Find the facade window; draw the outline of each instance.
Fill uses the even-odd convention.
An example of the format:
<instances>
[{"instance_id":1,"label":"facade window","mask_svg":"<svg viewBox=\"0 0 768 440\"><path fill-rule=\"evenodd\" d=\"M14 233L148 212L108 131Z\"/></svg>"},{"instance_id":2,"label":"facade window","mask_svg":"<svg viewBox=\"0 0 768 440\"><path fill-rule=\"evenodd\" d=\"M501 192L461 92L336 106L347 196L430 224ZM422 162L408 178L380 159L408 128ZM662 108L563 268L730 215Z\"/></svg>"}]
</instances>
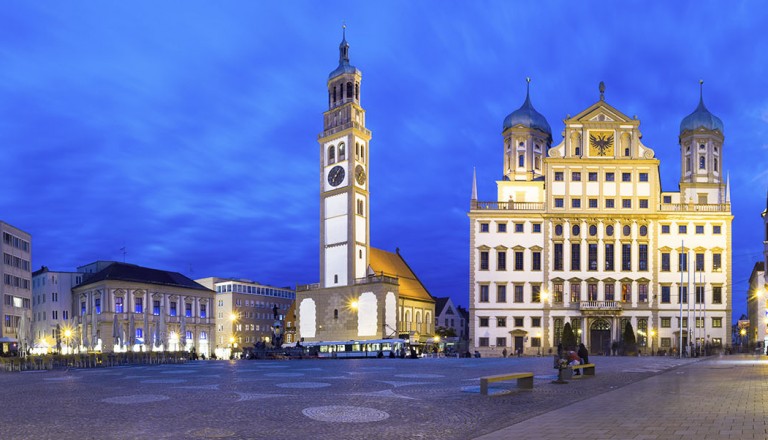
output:
<instances>
[{"instance_id":1,"label":"facade window","mask_svg":"<svg viewBox=\"0 0 768 440\"><path fill-rule=\"evenodd\" d=\"M722 318L720 317L713 317L711 323L712 321L712 328L722 328Z\"/></svg>"},{"instance_id":2,"label":"facade window","mask_svg":"<svg viewBox=\"0 0 768 440\"><path fill-rule=\"evenodd\" d=\"M638 247L639 254L638 257L638 271L648 271L648 244L640 244Z\"/></svg>"},{"instance_id":3,"label":"facade window","mask_svg":"<svg viewBox=\"0 0 768 440\"><path fill-rule=\"evenodd\" d=\"M541 347L541 338L539 337L532 337L531 340L531 347L533 348L537 348Z\"/></svg>"},{"instance_id":4,"label":"facade window","mask_svg":"<svg viewBox=\"0 0 768 440\"><path fill-rule=\"evenodd\" d=\"M649 203L648 199L640 199L639 202L639 208L642 209L646 209L649 207Z\"/></svg>"},{"instance_id":5,"label":"facade window","mask_svg":"<svg viewBox=\"0 0 768 440\"><path fill-rule=\"evenodd\" d=\"M514 223L515 233L523 233L524 231L524 224L522 223Z\"/></svg>"},{"instance_id":6,"label":"facade window","mask_svg":"<svg viewBox=\"0 0 768 440\"><path fill-rule=\"evenodd\" d=\"M564 206L564 199L562 198L554 198L555 208L563 208Z\"/></svg>"},{"instance_id":7,"label":"facade window","mask_svg":"<svg viewBox=\"0 0 768 440\"><path fill-rule=\"evenodd\" d=\"M639 174L639 181L642 182L648 182L648 173L642 172L640 173Z\"/></svg>"},{"instance_id":8,"label":"facade window","mask_svg":"<svg viewBox=\"0 0 768 440\"><path fill-rule=\"evenodd\" d=\"M581 173L579 172L572 172L572 181L581 181Z\"/></svg>"},{"instance_id":9,"label":"facade window","mask_svg":"<svg viewBox=\"0 0 768 440\"><path fill-rule=\"evenodd\" d=\"M540 293L541 286L537 284L533 284L531 287L532 293L532 302L535 303L539 303L541 302Z\"/></svg>"},{"instance_id":10,"label":"facade window","mask_svg":"<svg viewBox=\"0 0 768 440\"><path fill-rule=\"evenodd\" d=\"M667 195L664 195L662 199L664 204L670 204L672 203L672 199L671 196Z\"/></svg>"},{"instance_id":11,"label":"facade window","mask_svg":"<svg viewBox=\"0 0 768 440\"><path fill-rule=\"evenodd\" d=\"M498 251L497 252L497 270L501 271L505 271L506 269L506 251L502 250Z\"/></svg>"},{"instance_id":12,"label":"facade window","mask_svg":"<svg viewBox=\"0 0 768 440\"><path fill-rule=\"evenodd\" d=\"M664 328L671 328L671 318L669 317L662 317L661 320L661 327Z\"/></svg>"},{"instance_id":13,"label":"facade window","mask_svg":"<svg viewBox=\"0 0 768 440\"><path fill-rule=\"evenodd\" d=\"M541 252L537 251L533 251L535 252L532 252L532 270L535 271L541 271Z\"/></svg>"},{"instance_id":14,"label":"facade window","mask_svg":"<svg viewBox=\"0 0 768 440\"><path fill-rule=\"evenodd\" d=\"M185 317L190 318L192 317L192 304L190 303L185 303Z\"/></svg>"},{"instance_id":15,"label":"facade window","mask_svg":"<svg viewBox=\"0 0 768 440\"><path fill-rule=\"evenodd\" d=\"M517 303L523 303L524 301L524 286L522 285L514 285L514 302Z\"/></svg>"},{"instance_id":16,"label":"facade window","mask_svg":"<svg viewBox=\"0 0 768 440\"><path fill-rule=\"evenodd\" d=\"M627 209L631 209L632 207L632 200L630 199L622 199L622 208Z\"/></svg>"},{"instance_id":17,"label":"facade window","mask_svg":"<svg viewBox=\"0 0 768 440\"><path fill-rule=\"evenodd\" d=\"M124 298L122 297L115 297L115 313L123 313L124 311Z\"/></svg>"},{"instance_id":18,"label":"facade window","mask_svg":"<svg viewBox=\"0 0 768 440\"><path fill-rule=\"evenodd\" d=\"M96 298L94 301L95 304L94 304L96 312L96 314L101 314L101 300L100 298Z\"/></svg>"},{"instance_id":19,"label":"facade window","mask_svg":"<svg viewBox=\"0 0 768 440\"><path fill-rule=\"evenodd\" d=\"M514 326L517 327L523 327L524 325L524 318L520 317L515 317L514 320Z\"/></svg>"},{"instance_id":20,"label":"facade window","mask_svg":"<svg viewBox=\"0 0 768 440\"><path fill-rule=\"evenodd\" d=\"M515 263L514 261L516 271L520 271L524 270L524 255L522 251L515 251L514 253Z\"/></svg>"},{"instance_id":21,"label":"facade window","mask_svg":"<svg viewBox=\"0 0 768 440\"><path fill-rule=\"evenodd\" d=\"M590 198L588 201L588 207L591 208L598 208L598 199Z\"/></svg>"},{"instance_id":22,"label":"facade window","mask_svg":"<svg viewBox=\"0 0 768 440\"><path fill-rule=\"evenodd\" d=\"M480 231L481 233L485 233L489 232L489 223L487 223L483 222L485 223L480 223Z\"/></svg>"},{"instance_id":23,"label":"facade window","mask_svg":"<svg viewBox=\"0 0 768 440\"><path fill-rule=\"evenodd\" d=\"M525 161L524 160L524 155L519 155L518 158L518 167L520 168L524 168Z\"/></svg>"},{"instance_id":24,"label":"facade window","mask_svg":"<svg viewBox=\"0 0 768 440\"><path fill-rule=\"evenodd\" d=\"M177 302L175 301L171 301L170 304L170 316L174 317L177 316Z\"/></svg>"},{"instance_id":25,"label":"facade window","mask_svg":"<svg viewBox=\"0 0 768 440\"><path fill-rule=\"evenodd\" d=\"M627 303L632 301L632 293L631 284L629 283L622 283L621 285L622 293L621 297L623 302Z\"/></svg>"},{"instance_id":26,"label":"facade window","mask_svg":"<svg viewBox=\"0 0 768 440\"><path fill-rule=\"evenodd\" d=\"M508 232L507 231L507 224L505 223L498 223L497 226L497 232L502 233Z\"/></svg>"},{"instance_id":27,"label":"facade window","mask_svg":"<svg viewBox=\"0 0 768 440\"><path fill-rule=\"evenodd\" d=\"M615 258L614 255L614 244L605 244L605 271L613 271L615 266L614 265Z\"/></svg>"},{"instance_id":28,"label":"facade window","mask_svg":"<svg viewBox=\"0 0 768 440\"><path fill-rule=\"evenodd\" d=\"M670 234L670 225L661 225L661 234Z\"/></svg>"},{"instance_id":29,"label":"facade window","mask_svg":"<svg viewBox=\"0 0 768 440\"><path fill-rule=\"evenodd\" d=\"M688 266L687 259L687 253L682 252L678 254L679 269L678 267L678 271L682 272L686 271Z\"/></svg>"},{"instance_id":30,"label":"facade window","mask_svg":"<svg viewBox=\"0 0 768 440\"><path fill-rule=\"evenodd\" d=\"M715 304L721 304L722 302L722 287L720 286L713 286L712 289L712 303Z\"/></svg>"},{"instance_id":31,"label":"facade window","mask_svg":"<svg viewBox=\"0 0 768 440\"><path fill-rule=\"evenodd\" d=\"M704 286L702 285L699 285L695 286L695 302L696 304L700 304L704 302L705 295L704 290Z\"/></svg>"},{"instance_id":32,"label":"facade window","mask_svg":"<svg viewBox=\"0 0 768 440\"><path fill-rule=\"evenodd\" d=\"M704 156L700 156L699 161L699 169L703 169L702 170L706 168L706 161Z\"/></svg>"},{"instance_id":33,"label":"facade window","mask_svg":"<svg viewBox=\"0 0 768 440\"><path fill-rule=\"evenodd\" d=\"M575 198L571 200L572 204L572 208L581 208L581 200L576 198Z\"/></svg>"},{"instance_id":34,"label":"facade window","mask_svg":"<svg viewBox=\"0 0 768 440\"><path fill-rule=\"evenodd\" d=\"M504 317L497 317L497 327L506 327L506 318Z\"/></svg>"},{"instance_id":35,"label":"facade window","mask_svg":"<svg viewBox=\"0 0 768 440\"><path fill-rule=\"evenodd\" d=\"M489 327L489 318L487 317L480 317L479 320L479 327Z\"/></svg>"},{"instance_id":36,"label":"facade window","mask_svg":"<svg viewBox=\"0 0 768 440\"><path fill-rule=\"evenodd\" d=\"M588 175L588 180L591 181L597 181L597 172L589 172Z\"/></svg>"},{"instance_id":37,"label":"facade window","mask_svg":"<svg viewBox=\"0 0 768 440\"><path fill-rule=\"evenodd\" d=\"M558 171L554 173L554 180L557 181L563 181L564 179L564 173L560 171Z\"/></svg>"},{"instance_id":38,"label":"facade window","mask_svg":"<svg viewBox=\"0 0 768 440\"><path fill-rule=\"evenodd\" d=\"M671 303L671 287L668 285L665 285L661 286L661 303L663 303L667 304Z\"/></svg>"},{"instance_id":39,"label":"facade window","mask_svg":"<svg viewBox=\"0 0 768 440\"><path fill-rule=\"evenodd\" d=\"M143 313L143 298L135 298L135 313Z\"/></svg>"},{"instance_id":40,"label":"facade window","mask_svg":"<svg viewBox=\"0 0 768 440\"><path fill-rule=\"evenodd\" d=\"M611 281L610 283L606 283L604 286L604 297L606 301L614 301L615 299L615 286Z\"/></svg>"},{"instance_id":41,"label":"facade window","mask_svg":"<svg viewBox=\"0 0 768 440\"><path fill-rule=\"evenodd\" d=\"M580 270L580 244L574 242L571 246L571 270L576 270L574 271Z\"/></svg>"},{"instance_id":42,"label":"facade window","mask_svg":"<svg viewBox=\"0 0 768 440\"><path fill-rule=\"evenodd\" d=\"M487 337L480 337L479 340L479 344L478 342L479 347L488 347L489 345L489 338Z\"/></svg>"},{"instance_id":43,"label":"facade window","mask_svg":"<svg viewBox=\"0 0 768 440\"><path fill-rule=\"evenodd\" d=\"M718 253L713 253L712 258L713 256L713 261L712 270L715 271L721 271L722 254Z\"/></svg>"},{"instance_id":44,"label":"facade window","mask_svg":"<svg viewBox=\"0 0 768 440\"><path fill-rule=\"evenodd\" d=\"M614 199L610 198L609 198L605 200L605 207L609 209L613 209L615 207L615 203Z\"/></svg>"},{"instance_id":45,"label":"facade window","mask_svg":"<svg viewBox=\"0 0 768 440\"><path fill-rule=\"evenodd\" d=\"M588 301L597 301L598 299L598 293L597 287L599 286L595 283L589 283L588 286Z\"/></svg>"},{"instance_id":46,"label":"facade window","mask_svg":"<svg viewBox=\"0 0 768 440\"><path fill-rule=\"evenodd\" d=\"M598 245L595 243L590 243L588 246L588 271L596 271L598 268L598 260L597 262L598 254Z\"/></svg>"},{"instance_id":47,"label":"facade window","mask_svg":"<svg viewBox=\"0 0 768 440\"><path fill-rule=\"evenodd\" d=\"M563 234L563 226L559 224L557 225L556 225L554 229L556 237L557 236L562 236Z\"/></svg>"},{"instance_id":48,"label":"facade window","mask_svg":"<svg viewBox=\"0 0 768 440\"><path fill-rule=\"evenodd\" d=\"M622 271L631 271L631 244L622 244Z\"/></svg>"},{"instance_id":49,"label":"facade window","mask_svg":"<svg viewBox=\"0 0 768 440\"><path fill-rule=\"evenodd\" d=\"M532 232L535 233L541 233L541 224L539 223L535 223L533 224L532 225Z\"/></svg>"},{"instance_id":50,"label":"facade window","mask_svg":"<svg viewBox=\"0 0 768 440\"><path fill-rule=\"evenodd\" d=\"M679 225L678 228L678 233L681 234L687 234L687 225Z\"/></svg>"},{"instance_id":51,"label":"facade window","mask_svg":"<svg viewBox=\"0 0 768 440\"><path fill-rule=\"evenodd\" d=\"M605 230L607 236L612 237L614 233L614 228L612 225L608 225Z\"/></svg>"},{"instance_id":52,"label":"facade window","mask_svg":"<svg viewBox=\"0 0 768 440\"><path fill-rule=\"evenodd\" d=\"M556 303L563 303L563 297L564 285L561 283L557 283L553 284L553 302Z\"/></svg>"},{"instance_id":53,"label":"facade window","mask_svg":"<svg viewBox=\"0 0 768 440\"><path fill-rule=\"evenodd\" d=\"M605 175L605 181L610 182L616 181L615 180L615 174L612 172L607 172Z\"/></svg>"},{"instance_id":54,"label":"facade window","mask_svg":"<svg viewBox=\"0 0 768 440\"><path fill-rule=\"evenodd\" d=\"M576 282L572 282L570 285L570 302L572 303L576 303L580 301L581 301L580 288L581 287L580 283Z\"/></svg>"},{"instance_id":55,"label":"facade window","mask_svg":"<svg viewBox=\"0 0 768 440\"><path fill-rule=\"evenodd\" d=\"M580 228L578 225L574 225L572 228L572 236L574 237L578 237L580 234Z\"/></svg>"},{"instance_id":56,"label":"facade window","mask_svg":"<svg viewBox=\"0 0 768 440\"><path fill-rule=\"evenodd\" d=\"M711 232L715 235L720 235L721 233L721 226L719 225L713 225L713 232Z\"/></svg>"},{"instance_id":57,"label":"facade window","mask_svg":"<svg viewBox=\"0 0 768 440\"><path fill-rule=\"evenodd\" d=\"M499 347L504 347L506 346L507 338L505 337L497 337L496 340L496 346Z\"/></svg>"},{"instance_id":58,"label":"facade window","mask_svg":"<svg viewBox=\"0 0 768 440\"><path fill-rule=\"evenodd\" d=\"M480 254L480 270L489 270L489 252L487 251L481 251Z\"/></svg>"},{"instance_id":59,"label":"facade window","mask_svg":"<svg viewBox=\"0 0 768 440\"><path fill-rule=\"evenodd\" d=\"M589 236L594 237L597 235L597 226L595 225L590 225L588 230Z\"/></svg>"},{"instance_id":60,"label":"facade window","mask_svg":"<svg viewBox=\"0 0 768 440\"><path fill-rule=\"evenodd\" d=\"M646 237L648 233L648 227L644 225L641 225L639 229L639 235L642 237Z\"/></svg>"},{"instance_id":61,"label":"facade window","mask_svg":"<svg viewBox=\"0 0 768 440\"><path fill-rule=\"evenodd\" d=\"M688 290L687 286L678 286L678 303L687 304L688 302Z\"/></svg>"},{"instance_id":62,"label":"facade window","mask_svg":"<svg viewBox=\"0 0 768 440\"><path fill-rule=\"evenodd\" d=\"M631 173L624 172L623 174L622 172L622 182L631 182Z\"/></svg>"},{"instance_id":63,"label":"facade window","mask_svg":"<svg viewBox=\"0 0 768 440\"><path fill-rule=\"evenodd\" d=\"M158 300L154 300L153 303L153 315L157 316L160 315L160 301Z\"/></svg>"},{"instance_id":64,"label":"facade window","mask_svg":"<svg viewBox=\"0 0 768 440\"><path fill-rule=\"evenodd\" d=\"M629 237L631 234L631 228L629 225L625 225L622 229L622 233L624 237Z\"/></svg>"},{"instance_id":65,"label":"facade window","mask_svg":"<svg viewBox=\"0 0 768 440\"><path fill-rule=\"evenodd\" d=\"M532 323L532 327L541 327L541 318L539 317L532 317L531 319Z\"/></svg>"},{"instance_id":66,"label":"facade window","mask_svg":"<svg viewBox=\"0 0 768 440\"><path fill-rule=\"evenodd\" d=\"M696 253L695 256L695 270L698 271L703 271L704 269L704 254L702 253Z\"/></svg>"},{"instance_id":67,"label":"facade window","mask_svg":"<svg viewBox=\"0 0 768 440\"><path fill-rule=\"evenodd\" d=\"M554 253L553 270L558 271L563 271L563 243L554 243Z\"/></svg>"},{"instance_id":68,"label":"facade window","mask_svg":"<svg viewBox=\"0 0 768 440\"><path fill-rule=\"evenodd\" d=\"M200 318L206 318L207 316L207 308L206 304L201 304L200 307Z\"/></svg>"},{"instance_id":69,"label":"facade window","mask_svg":"<svg viewBox=\"0 0 768 440\"><path fill-rule=\"evenodd\" d=\"M489 302L489 286L484 284L480 286L480 295L479 302L485 303Z\"/></svg>"},{"instance_id":70,"label":"facade window","mask_svg":"<svg viewBox=\"0 0 768 440\"><path fill-rule=\"evenodd\" d=\"M642 283L638 285L638 302L644 303L648 302L648 284L644 283Z\"/></svg>"},{"instance_id":71,"label":"facade window","mask_svg":"<svg viewBox=\"0 0 768 440\"><path fill-rule=\"evenodd\" d=\"M670 254L669 252L665 252L661 254L661 271L666 272L670 271Z\"/></svg>"},{"instance_id":72,"label":"facade window","mask_svg":"<svg viewBox=\"0 0 768 440\"><path fill-rule=\"evenodd\" d=\"M497 296L496 301L499 303L505 303L507 302L506 293L506 285L497 285Z\"/></svg>"}]
</instances>

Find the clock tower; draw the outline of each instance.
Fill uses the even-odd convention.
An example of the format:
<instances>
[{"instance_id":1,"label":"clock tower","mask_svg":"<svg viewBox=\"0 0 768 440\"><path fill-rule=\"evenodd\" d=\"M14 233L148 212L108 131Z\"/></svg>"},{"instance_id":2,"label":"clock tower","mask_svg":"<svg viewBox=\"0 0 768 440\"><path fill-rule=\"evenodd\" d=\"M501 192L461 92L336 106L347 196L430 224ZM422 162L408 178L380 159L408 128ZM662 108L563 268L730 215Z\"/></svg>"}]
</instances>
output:
<instances>
[{"instance_id":1,"label":"clock tower","mask_svg":"<svg viewBox=\"0 0 768 440\"><path fill-rule=\"evenodd\" d=\"M360 103L361 72L349 63L349 45L346 40L344 28L343 38L339 46L339 66L329 74L328 85L328 110L324 112L323 132L319 134L320 158L320 288L355 285L355 279L365 277L369 262L370 250L369 211L369 179L368 172L370 131L365 128L365 112Z\"/></svg>"}]
</instances>

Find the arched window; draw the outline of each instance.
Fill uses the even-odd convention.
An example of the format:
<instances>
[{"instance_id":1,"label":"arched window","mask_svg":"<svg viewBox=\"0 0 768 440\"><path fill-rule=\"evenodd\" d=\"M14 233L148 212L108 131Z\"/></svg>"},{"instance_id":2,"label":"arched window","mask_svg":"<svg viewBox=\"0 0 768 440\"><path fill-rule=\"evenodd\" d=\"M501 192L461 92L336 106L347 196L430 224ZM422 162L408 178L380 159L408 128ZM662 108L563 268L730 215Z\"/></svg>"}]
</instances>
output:
<instances>
[{"instance_id":1,"label":"arched window","mask_svg":"<svg viewBox=\"0 0 768 440\"><path fill-rule=\"evenodd\" d=\"M629 225L625 225L623 228L623 235L625 236L629 236L631 233L631 228Z\"/></svg>"},{"instance_id":2,"label":"arched window","mask_svg":"<svg viewBox=\"0 0 768 440\"><path fill-rule=\"evenodd\" d=\"M589 235L592 236L596 236L597 234L597 226L595 225L590 225L589 228Z\"/></svg>"},{"instance_id":3,"label":"arched window","mask_svg":"<svg viewBox=\"0 0 768 440\"><path fill-rule=\"evenodd\" d=\"M706 167L705 158L704 156L700 156L699 161L699 169L705 169Z\"/></svg>"},{"instance_id":4,"label":"arched window","mask_svg":"<svg viewBox=\"0 0 768 440\"><path fill-rule=\"evenodd\" d=\"M338 149L339 147L339 151L338 156L339 161L345 160L345 145L344 143L340 143Z\"/></svg>"},{"instance_id":5,"label":"arched window","mask_svg":"<svg viewBox=\"0 0 768 440\"><path fill-rule=\"evenodd\" d=\"M555 235L557 236L561 236L563 233L563 226L558 224L558 225L555 226Z\"/></svg>"},{"instance_id":6,"label":"arched window","mask_svg":"<svg viewBox=\"0 0 768 440\"><path fill-rule=\"evenodd\" d=\"M355 99L359 101L359 83L356 83L355 86Z\"/></svg>"},{"instance_id":7,"label":"arched window","mask_svg":"<svg viewBox=\"0 0 768 440\"><path fill-rule=\"evenodd\" d=\"M336 163L335 162L335 149L333 145L331 145L328 149L328 164Z\"/></svg>"},{"instance_id":8,"label":"arched window","mask_svg":"<svg viewBox=\"0 0 768 440\"><path fill-rule=\"evenodd\" d=\"M360 147L359 143L354 144L356 145L355 155L356 159L359 159L360 155Z\"/></svg>"},{"instance_id":9,"label":"arched window","mask_svg":"<svg viewBox=\"0 0 768 440\"><path fill-rule=\"evenodd\" d=\"M561 318L555 318L554 321L554 344L556 345L560 343L561 342L563 327L563 319Z\"/></svg>"},{"instance_id":10,"label":"arched window","mask_svg":"<svg viewBox=\"0 0 768 440\"><path fill-rule=\"evenodd\" d=\"M518 167L524 167L524 155L519 155L518 158Z\"/></svg>"},{"instance_id":11,"label":"arched window","mask_svg":"<svg viewBox=\"0 0 768 440\"><path fill-rule=\"evenodd\" d=\"M606 235L609 236L613 236L614 231L614 227L612 225L608 225L607 227L606 225Z\"/></svg>"},{"instance_id":12,"label":"arched window","mask_svg":"<svg viewBox=\"0 0 768 440\"><path fill-rule=\"evenodd\" d=\"M713 171L717 172L718 170L718 160L719 159L715 158L713 160Z\"/></svg>"},{"instance_id":13,"label":"arched window","mask_svg":"<svg viewBox=\"0 0 768 440\"><path fill-rule=\"evenodd\" d=\"M536 155L535 158L535 169L540 169L541 167L541 157L538 155Z\"/></svg>"},{"instance_id":14,"label":"arched window","mask_svg":"<svg viewBox=\"0 0 768 440\"><path fill-rule=\"evenodd\" d=\"M346 97L348 98L352 98L354 95L353 83L352 82L348 82L347 85Z\"/></svg>"},{"instance_id":15,"label":"arched window","mask_svg":"<svg viewBox=\"0 0 768 440\"><path fill-rule=\"evenodd\" d=\"M640 236L644 236L643 237L647 236L647 226L644 225L639 228L639 229Z\"/></svg>"},{"instance_id":16,"label":"arched window","mask_svg":"<svg viewBox=\"0 0 768 440\"><path fill-rule=\"evenodd\" d=\"M364 164L365 162L365 147L363 143L361 146L361 160Z\"/></svg>"},{"instance_id":17,"label":"arched window","mask_svg":"<svg viewBox=\"0 0 768 440\"><path fill-rule=\"evenodd\" d=\"M333 103L335 104L337 101L337 89L335 85L333 88Z\"/></svg>"},{"instance_id":18,"label":"arched window","mask_svg":"<svg viewBox=\"0 0 768 440\"><path fill-rule=\"evenodd\" d=\"M578 237L580 234L580 228L578 225L574 225L572 228L572 235L576 237Z\"/></svg>"}]
</instances>

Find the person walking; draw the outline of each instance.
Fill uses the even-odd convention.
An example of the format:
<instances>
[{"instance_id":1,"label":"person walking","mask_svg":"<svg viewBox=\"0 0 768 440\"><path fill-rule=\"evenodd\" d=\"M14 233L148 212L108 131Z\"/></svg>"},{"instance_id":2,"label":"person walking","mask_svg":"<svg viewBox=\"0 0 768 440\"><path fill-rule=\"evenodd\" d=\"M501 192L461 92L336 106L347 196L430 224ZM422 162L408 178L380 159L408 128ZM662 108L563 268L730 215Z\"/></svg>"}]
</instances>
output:
<instances>
[{"instance_id":1,"label":"person walking","mask_svg":"<svg viewBox=\"0 0 768 440\"><path fill-rule=\"evenodd\" d=\"M580 342L577 354L581 359L582 364L588 364L589 362L588 357L589 353L584 344Z\"/></svg>"}]
</instances>

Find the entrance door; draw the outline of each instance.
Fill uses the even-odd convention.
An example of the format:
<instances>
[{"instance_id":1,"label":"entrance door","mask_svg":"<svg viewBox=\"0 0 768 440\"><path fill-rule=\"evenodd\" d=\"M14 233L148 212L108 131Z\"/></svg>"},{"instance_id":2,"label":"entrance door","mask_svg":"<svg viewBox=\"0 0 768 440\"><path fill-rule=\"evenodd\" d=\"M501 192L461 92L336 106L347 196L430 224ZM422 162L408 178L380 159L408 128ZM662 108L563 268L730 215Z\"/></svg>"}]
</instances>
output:
<instances>
[{"instance_id":1,"label":"entrance door","mask_svg":"<svg viewBox=\"0 0 768 440\"><path fill-rule=\"evenodd\" d=\"M524 337L522 336L514 336L514 345L515 353L522 353L523 351Z\"/></svg>"},{"instance_id":2,"label":"entrance door","mask_svg":"<svg viewBox=\"0 0 768 440\"><path fill-rule=\"evenodd\" d=\"M605 319L597 319L590 325L590 354L605 354L610 352L611 344L611 339L610 324Z\"/></svg>"}]
</instances>

